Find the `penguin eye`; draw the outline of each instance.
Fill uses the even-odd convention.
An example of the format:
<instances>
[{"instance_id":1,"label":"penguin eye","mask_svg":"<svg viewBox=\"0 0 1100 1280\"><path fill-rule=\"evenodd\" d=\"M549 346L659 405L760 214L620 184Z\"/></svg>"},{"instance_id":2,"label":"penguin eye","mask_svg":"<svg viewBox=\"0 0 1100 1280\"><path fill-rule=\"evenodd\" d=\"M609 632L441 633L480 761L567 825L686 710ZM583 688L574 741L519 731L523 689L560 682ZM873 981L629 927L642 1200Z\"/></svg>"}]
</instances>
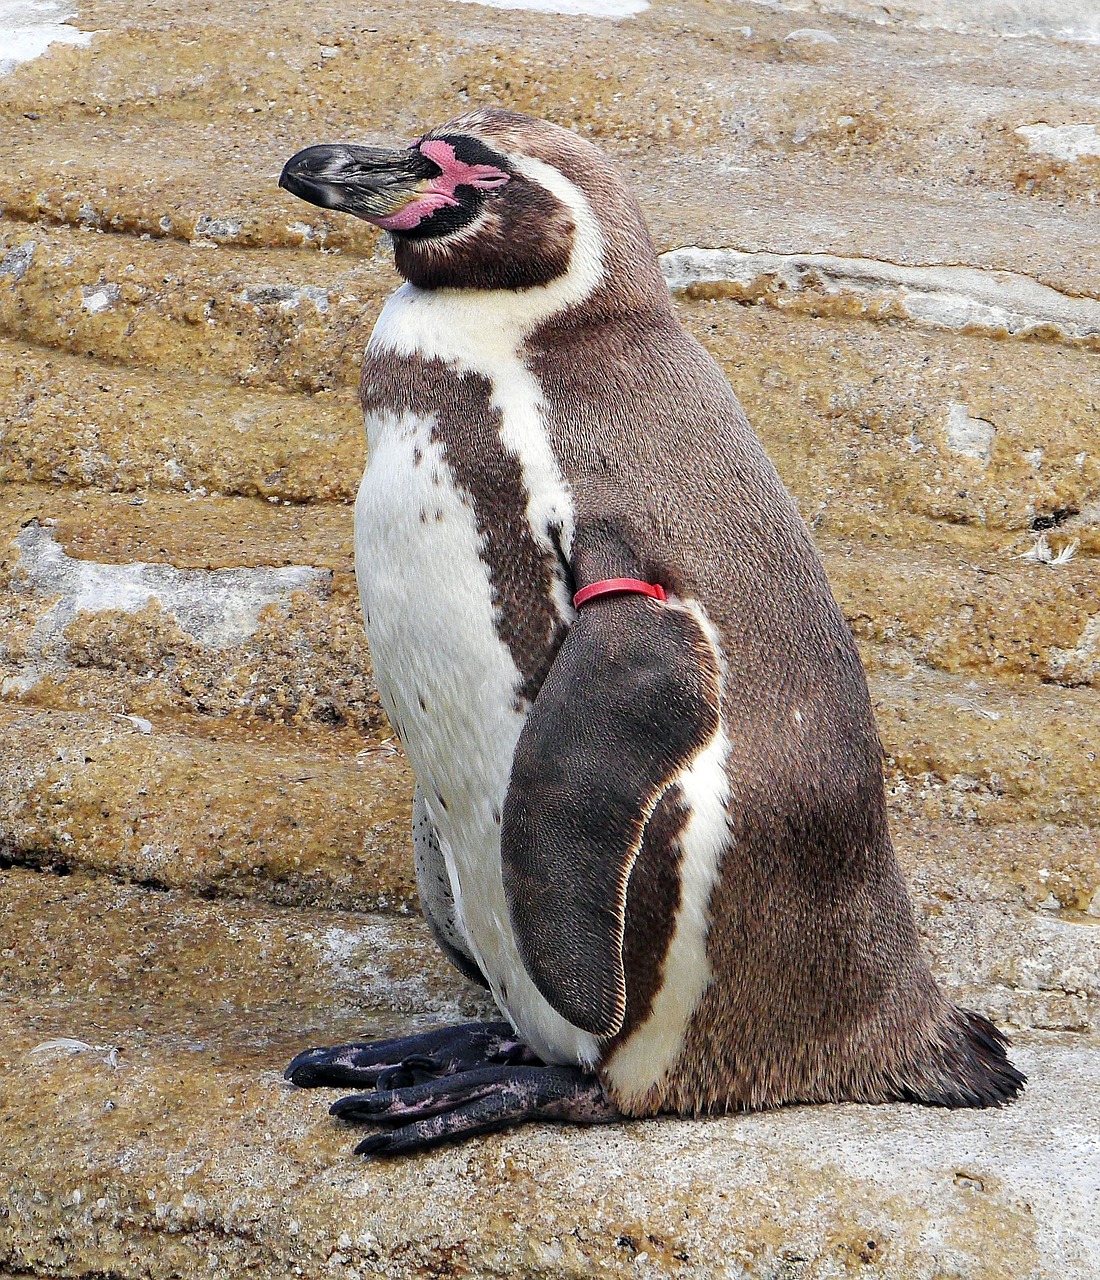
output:
<instances>
[{"instance_id":1,"label":"penguin eye","mask_svg":"<svg viewBox=\"0 0 1100 1280\"><path fill-rule=\"evenodd\" d=\"M476 139L468 136L458 135L423 139L419 145L420 154L439 168L440 172L432 181L432 190L453 197L458 188L465 187L481 191L499 189L512 180L513 174L505 158Z\"/></svg>"}]
</instances>

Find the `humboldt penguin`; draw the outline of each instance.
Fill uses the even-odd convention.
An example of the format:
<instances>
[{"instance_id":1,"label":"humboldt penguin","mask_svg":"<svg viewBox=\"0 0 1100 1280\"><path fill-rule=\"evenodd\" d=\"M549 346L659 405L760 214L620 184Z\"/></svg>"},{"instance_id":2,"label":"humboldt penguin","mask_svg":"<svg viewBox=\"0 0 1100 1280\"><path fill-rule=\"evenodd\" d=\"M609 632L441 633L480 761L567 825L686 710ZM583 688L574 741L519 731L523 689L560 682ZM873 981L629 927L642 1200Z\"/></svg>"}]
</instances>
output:
<instances>
[{"instance_id":1,"label":"humboldt penguin","mask_svg":"<svg viewBox=\"0 0 1100 1280\"><path fill-rule=\"evenodd\" d=\"M310 146L287 162L279 182L296 197L365 219L389 233L404 283L385 303L366 349L360 386L370 454L355 510L356 569L378 690L416 776L413 841L420 898L435 939L463 973L487 985L505 1018L394 1040L305 1050L286 1071L295 1084L362 1087L331 1110L378 1127L356 1150L392 1154L530 1119L600 1122L667 1113L694 1115L802 1102L903 1100L952 1107L1000 1106L1024 1085L994 1025L946 1000L929 972L886 824L881 755L863 669L807 529L714 359L678 325L639 206L616 167L598 148L556 125L495 108L466 114L401 149L353 145Z\"/></svg>"}]
</instances>

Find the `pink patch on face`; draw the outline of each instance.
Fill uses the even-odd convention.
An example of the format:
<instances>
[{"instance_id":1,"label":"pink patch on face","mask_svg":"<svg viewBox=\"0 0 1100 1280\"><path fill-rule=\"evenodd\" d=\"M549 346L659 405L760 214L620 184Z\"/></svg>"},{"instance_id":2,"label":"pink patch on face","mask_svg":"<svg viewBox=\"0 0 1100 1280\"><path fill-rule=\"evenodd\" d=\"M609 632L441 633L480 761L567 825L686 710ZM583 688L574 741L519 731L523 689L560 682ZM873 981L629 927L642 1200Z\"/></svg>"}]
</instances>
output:
<instances>
[{"instance_id":1,"label":"pink patch on face","mask_svg":"<svg viewBox=\"0 0 1100 1280\"><path fill-rule=\"evenodd\" d=\"M397 213L371 220L384 229L395 231L409 230L442 208L459 204L454 194L457 187L464 185L482 189L499 188L509 181L510 175L495 166L482 164L467 164L457 158L453 145L441 140L430 140L420 145L419 151L441 168L441 174L432 179L425 191Z\"/></svg>"},{"instance_id":2,"label":"pink patch on face","mask_svg":"<svg viewBox=\"0 0 1100 1280\"><path fill-rule=\"evenodd\" d=\"M445 193L428 190L410 202L395 214L372 218L372 222L386 230L395 231L410 230L439 209L451 205L457 205L458 201Z\"/></svg>"}]
</instances>

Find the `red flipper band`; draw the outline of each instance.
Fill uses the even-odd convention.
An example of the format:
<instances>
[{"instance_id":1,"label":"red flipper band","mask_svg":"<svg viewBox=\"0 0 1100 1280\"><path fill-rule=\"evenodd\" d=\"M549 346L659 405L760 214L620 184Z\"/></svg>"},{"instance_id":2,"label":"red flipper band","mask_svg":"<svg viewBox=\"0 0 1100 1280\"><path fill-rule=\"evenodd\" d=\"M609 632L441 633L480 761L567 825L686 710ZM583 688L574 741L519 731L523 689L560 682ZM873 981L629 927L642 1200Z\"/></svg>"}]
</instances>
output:
<instances>
[{"instance_id":1,"label":"red flipper band","mask_svg":"<svg viewBox=\"0 0 1100 1280\"><path fill-rule=\"evenodd\" d=\"M659 585L631 578L614 578L595 582L579 590L573 597L574 608L579 608L591 600L605 595L628 594L639 594L660 601L667 600L665 589Z\"/></svg>"}]
</instances>

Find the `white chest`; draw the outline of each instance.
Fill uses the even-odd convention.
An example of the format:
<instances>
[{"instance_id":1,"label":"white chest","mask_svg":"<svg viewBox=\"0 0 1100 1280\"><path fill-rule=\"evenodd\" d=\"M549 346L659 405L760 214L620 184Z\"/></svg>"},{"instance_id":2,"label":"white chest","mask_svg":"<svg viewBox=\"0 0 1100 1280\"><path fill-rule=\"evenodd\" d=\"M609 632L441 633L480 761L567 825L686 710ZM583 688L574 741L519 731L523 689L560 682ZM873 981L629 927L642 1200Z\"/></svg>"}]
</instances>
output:
<instances>
[{"instance_id":1,"label":"white chest","mask_svg":"<svg viewBox=\"0 0 1100 1280\"><path fill-rule=\"evenodd\" d=\"M473 505L456 480L429 416L378 414L368 425L371 442L370 462L358 493L355 522L356 570L377 683L387 711L404 742L447 866L459 926L500 1004L535 1050L547 1060L593 1063L598 1055L596 1041L557 1015L535 988L520 960L504 895L500 854L500 820L515 748L526 714L516 695L523 679L496 626L493 588ZM559 480L555 493L542 492L543 503L560 508L569 498Z\"/></svg>"},{"instance_id":2,"label":"white chest","mask_svg":"<svg viewBox=\"0 0 1100 1280\"><path fill-rule=\"evenodd\" d=\"M486 547L470 494L462 490L440 442L430 400L415 412L378 412L367 415L370 460L356 506L356 566L379 690L406 746L447 866L460 927L498 1002L534 1050L547 1061L595 1064L600 1053L596 1039L560 1018L539 993L523 968L510 922L501 875L500 821L514 750L526 715L518 698L521 676L499 627ZM522 361L524 339L547 318L590 297L603 278L603 233L583 194L553 167L526 156L515 162L528 179L544 186L571 210L576 230L567 272L546 286L516 291L449 290L421 291L405 285L387 302L371 338L370 356L426 362L486 381L498 445L519 468L517 511L522 537L550 557L570 554L574 524L573 502L546 430L542 390ZM541 588L542 606L566 624L573 615L567 589L559 574Z\"/></svg>"},{"instance_id":3,"label":"white chest","mask_svg":"<svg viewBox=\"0 0 1100 1280\"><path fill-rule=\"evenodd\" d=\"M514 709L518 671L495 629L491 584L472 507L455 480L439 443L432 438L432 420L407 416L391 419L378 430L356 503L355 536L357 577L377 681L386 709L404 741L437 829L464 827L476 820L482 807L499 810L523 716Z\"/></svg>"}]
</instances>

